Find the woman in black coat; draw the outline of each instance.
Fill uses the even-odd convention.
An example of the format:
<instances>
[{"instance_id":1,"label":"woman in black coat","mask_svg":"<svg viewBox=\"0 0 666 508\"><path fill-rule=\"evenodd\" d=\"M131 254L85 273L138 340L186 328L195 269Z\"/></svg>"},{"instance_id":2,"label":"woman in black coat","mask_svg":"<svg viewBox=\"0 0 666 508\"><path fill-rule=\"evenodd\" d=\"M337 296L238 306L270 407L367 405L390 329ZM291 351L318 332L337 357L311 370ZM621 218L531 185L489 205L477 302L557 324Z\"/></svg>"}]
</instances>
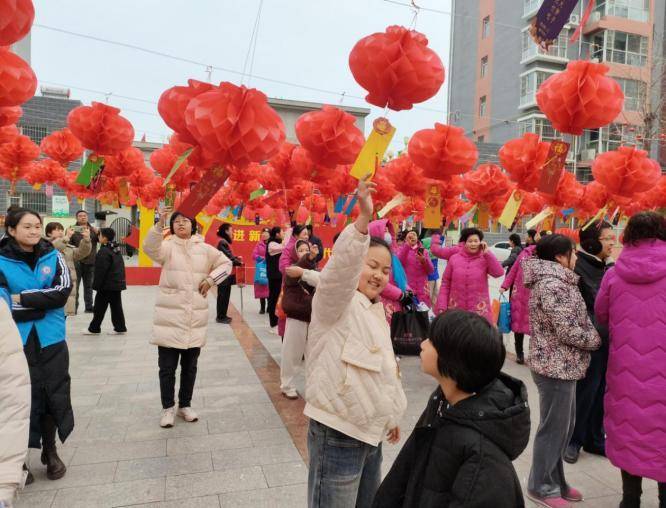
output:
<instances>
[{"instance_id":1,"label":"woman in black coat","mask_svg":"<svg viewBox=\"0 0 666 508\"><path fill-rule=\"evenodd\" d=\"M227 315L231 292L231 286L236 284L236 276L233 274L226 279L218 286L217 307L217 322L227 324L231 323L231 318ZM243 262L241 257L234 256L231 247L233 235L232 224L224 223L219 228L217 234L220 239L217 247L226 257L232 261L234 267L242 266Z\"/></svg>"}]
</instances>

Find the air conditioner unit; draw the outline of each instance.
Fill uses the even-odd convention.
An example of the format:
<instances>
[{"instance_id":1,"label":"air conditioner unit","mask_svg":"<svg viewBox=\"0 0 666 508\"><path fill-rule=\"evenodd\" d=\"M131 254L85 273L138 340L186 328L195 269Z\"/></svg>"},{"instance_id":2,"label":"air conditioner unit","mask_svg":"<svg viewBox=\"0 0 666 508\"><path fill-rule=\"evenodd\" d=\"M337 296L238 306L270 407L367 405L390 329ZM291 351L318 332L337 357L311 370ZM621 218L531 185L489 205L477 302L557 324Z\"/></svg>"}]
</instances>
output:
<instances>
[{"instance_id":1,"label":"air conditioner unit","mask_svg":"<svg viewBox=\"0 0 666 508\"><path fill-rule=\"evenodd\" d=\"M569 20L569 24L574 25L578 25L580 21L579 15L577 14L571 14Z\"/></svg>"},{"instance_id":2,"label":"air conditioner unit","mask_svg":"<svg viewBox=\"0 0 666 508\"><path fill-rule=\"evenodd\" d=\"M596 156L596 150L594 149L584 149L586 150L581 150L581 154L580 159L584 161L594 160Z\"/></svg>"}]
</instances>

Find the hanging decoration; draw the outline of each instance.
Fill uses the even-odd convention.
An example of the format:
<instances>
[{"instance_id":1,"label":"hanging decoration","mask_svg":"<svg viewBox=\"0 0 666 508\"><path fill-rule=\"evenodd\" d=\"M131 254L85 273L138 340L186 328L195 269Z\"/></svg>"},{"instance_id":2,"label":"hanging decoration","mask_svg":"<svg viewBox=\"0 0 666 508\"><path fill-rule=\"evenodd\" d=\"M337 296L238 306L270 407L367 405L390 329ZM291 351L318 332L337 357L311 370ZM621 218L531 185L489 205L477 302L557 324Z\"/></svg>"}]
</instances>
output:
<instances>
[{"instance_id":1,"label":"hanging decoration","mask_svg":"<svg viewBox=\"0 0 666 508\"><path fill-rule=\"evenodd\" d=\"M37 79L35 74L30 65L17 55L12 52L6 47L0 47L0 107L8 107L21 105L33 97L37 86Z\"/></svg>"},{"instance_id":2,"label":"hanging decoration","mask_svg":"<svg viewBox=\"0 0 666 508\"><path fill-rule=\"evenodd\" d=\"M592 173L596 181L605 186L609 194L630 198L639 193L650 190L657 182L661 174L661 168L657 162L648 158L647 152L630 146L620 146L617 150L609 151L598 155L592 164Z\"/></svg>"}]
</instances>

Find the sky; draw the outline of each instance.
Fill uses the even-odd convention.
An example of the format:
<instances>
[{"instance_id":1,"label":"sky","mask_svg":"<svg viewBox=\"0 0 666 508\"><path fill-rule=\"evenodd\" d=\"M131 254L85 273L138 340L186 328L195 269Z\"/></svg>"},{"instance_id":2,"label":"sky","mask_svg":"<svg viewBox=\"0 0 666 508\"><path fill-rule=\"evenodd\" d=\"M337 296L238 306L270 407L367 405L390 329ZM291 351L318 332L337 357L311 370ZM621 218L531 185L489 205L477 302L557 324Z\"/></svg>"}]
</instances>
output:
<instances>
[{"instance_id":1,"label":"sky","mask_svg":"<svg viewBox=\"0 0 666 508\"><path fill-rule=\"evenodd\" d=\"M408 0L263 0L253 58L247 58L260 0L34 0L36 15L32 33L32 64L41 85L71 88L73 98L83 102L100 101L119 107L134 126L137 138L164 142L170 132L157 113L157 101L164 90L175 85L185 85L188 77L208 81L207 65L237 71L212 70L211 82L229 81L240 85L244 65L252 66L251 76L244 77L243 84L259 89L270 97L363 107L371 107L363 99L365 92L354 80L348 66L349 51L360 38L395 24L411 27L414 16ZM451 0L416 0L417 5L442 12L420 10L415 21L415 29L425 34L432 49L438 53L447 71L445 82L438 94L409 111L389 112L388 118L398 128L391 147L394 151L404 147L404 139L420 129L432 127L436 121L445 122L448 75ZM63 33L52 29L69 31L140 47L195 62L187 62ZM385 112L373 106L366 123L366 135L374 119Z\"/></svg>"}]
</instances>

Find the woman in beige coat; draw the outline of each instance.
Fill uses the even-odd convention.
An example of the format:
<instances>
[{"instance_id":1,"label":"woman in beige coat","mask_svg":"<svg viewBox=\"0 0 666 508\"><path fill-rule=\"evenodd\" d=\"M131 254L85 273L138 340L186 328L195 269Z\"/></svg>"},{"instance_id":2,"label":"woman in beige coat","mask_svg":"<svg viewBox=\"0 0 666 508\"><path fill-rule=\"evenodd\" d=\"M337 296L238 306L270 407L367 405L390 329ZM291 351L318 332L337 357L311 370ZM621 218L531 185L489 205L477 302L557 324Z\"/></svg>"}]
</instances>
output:
<instances>
[{"instance_id":1,"label":"woman in beige coat","mask_svg":"<svg viewBox=\"0 0 666 508\"><path fill-rule=\"evenodd\" d=\"M162 233L168 212L162 210L159 222L149 232L144 242L144 252L153 260L162 266L158 294L155 307L152 343L158 346L158 357L161 397L163 408L160 425L166 428L173 426L176 413L174 394L175 384L175 373L180 357L181 371L178 416L189 422L197 421L198 417L190 406L195 381L200 350L206 343L206 331L209 318L208 304L206 296L210 288L219 284L232 273L232 262L214 247L205 243L203 238L196 233L196 222L176 211L170 218L171 236L165 240Z\"/></svg>"},{"instance_id":2,"label":"woman in beige coat","mask_svg":"<svg viewBox=\"0 0 666 508\"><path fill-rule=\"evenodd\" d=\"M10 506L15 494L23 480L23 466L28 450L28 438L31 402L31 387L29 371L20 336L9 308L11 302L7 293L0 288L0 434L2 443L0 447L0 505Z\"/></svg>"},{"instance_id":3,"label":"woman in beige coat","mask_svg":"<svg viewBox=\"0 0 666 508\"><path fill-rule=\"evenodd\" d=\"M45 233L47 238L53 245L64 257L70 273L70 277L72 281L72 289L64 309L66 316L72 316L76 315L76 302L78 297L77 274L75 267L75 262L81 261L90 254L92 247L89 228L84 228L81 232L82 239L77 247L71 244L70 240L75 231L71 228L65 230L62 224L58 222L49 222L45 228Z\"/></svg>"}]
</instances>

